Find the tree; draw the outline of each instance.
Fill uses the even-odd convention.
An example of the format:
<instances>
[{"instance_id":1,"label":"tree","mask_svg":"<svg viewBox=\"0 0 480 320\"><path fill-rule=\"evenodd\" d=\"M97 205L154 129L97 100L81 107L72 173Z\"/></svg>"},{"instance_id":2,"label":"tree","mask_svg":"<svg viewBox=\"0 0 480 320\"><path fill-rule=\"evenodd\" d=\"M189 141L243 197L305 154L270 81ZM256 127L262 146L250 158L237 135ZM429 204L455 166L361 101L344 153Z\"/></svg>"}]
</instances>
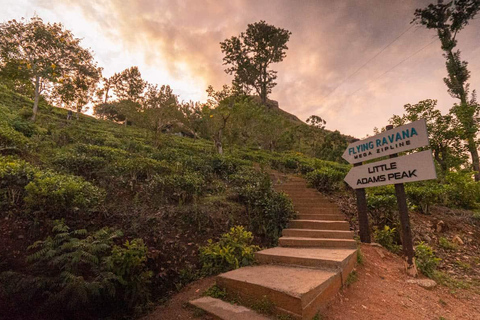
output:
<instances>
[{"instance_id":1,"label":"tree","mask_svg":"<svg viewBox=\"0 0 480 320\"><path fill-rule=\"evenodd\" d=\"M114 93L119 100L130 100L133 102L141 102L143 92L147 85L146 81L142 80L141 74L138 67L134 66L124 70L120 73L116 73L112 76L111 81Z\"/></svg>"},{"instance_id":2,"label":"tree","mask_svg":"<svg viewBox=\"0 0 480 320\"><path fill-rule=\"evenodd\" d=\"M437 31L438 36L441 41L441 47L444 52L448 76L443 79L451 96L460 100L460 104L455 104L451 111L457 118L461 126L461 137L466 140L468 149L471 155L473 168L475 172L475 180L480 182L480 163L478 151L476 137L479 127L477 120L480 110L480 106L476 100L476 96L474 91L469 101L469 85L467 82L470 77L470 73L467 68L467 62L460 59L460 50L453 51L457 44L456 36L475 16L480 9L480 1L476 0L460 0L450 1L444 4L443 1L439 0L437 5L431 4L423 9L417 9L415 12L415 21L429 29L433 29Z\"/></svg>"},{"instance_id":3,"label":"tree","mask_svg":"<svg viewBox=\"0 0 480 320\"><path fill-rule=\"evenodd\" d=\"M225 55L223 59L225 65L231 65L224 71L228 74L234 75L233 83L236 89L248 94L252 87L254 88L264 104L266 104L267 96L276 84L274 81L277 76L277 72L269 69L271 64L280 62L286 57L287 44L292 32L267 24L264 20L256 23L248 25L246 32L242 32L238 37L234 36L220 43L222 51Z\"/></svg>"},{"instance_id":4,"label":"tree","mask_svg":"<svg viewBox=\"0 0 480 320\"><path fill-rule=\"evenodd\" d=\"M25 79L29 79L34 87L34 100L32 121L36 119L40 97L43 92L56 86L63 81L79 76L83 76L85 71L96 68L91 51L80 46L80 39L74 37L70 30L65 30L61 24L45 24L40 17L32 17L29 22L13 20L0 24L0 68L7 71L16 70Z\"/></svg>"},{"instance_id":5,"label":"tree","mask_svg":"<svg viewBox=\"0 0 480 320\"><path fill-rule=\"evenodd\" d=\"M311 115L306 121L307 125L308 123L310 127L310 131L312 138L312 149L314 157L318 156L317 144L320 142L320 138L323 133L324 135L325 124L326 126L326 121L320 117L315 115Z\"/></svg>"},{"instance_id":6,"label":"tree","mask_svg":"<svg viewBox=\"0 0 480 320\"><path fill-rule=\"evenodd\" d=\"M169 85L163 85L160 87L157 85L148 84L144 98L144 102L142 107L143 125L154 132L156 138L159 132L168 125L172 125L173 122L178 121L183 117L181 112L178 107L178 99Z\"/></svg>"},{"instance_id":7,"label":"tree","mask_svg":"<svg viewBox=\"0 0 480 320\"><path fill-rule=\"evenodd\" d=\"M426 120L427 128L429 135L430 148L432 149L434 157L444 174L454 167L459 167L466 162L464 155L465 150L462 145L459 135L459 126L458 121L450 114L444 115L436 108L437 100L427 99L413 105L407 103L404 107L406 113L401 116L395 114L389 121L391 125L400 126L410 122L416 121L422 118Z\"/></svg>"}]
</instances>

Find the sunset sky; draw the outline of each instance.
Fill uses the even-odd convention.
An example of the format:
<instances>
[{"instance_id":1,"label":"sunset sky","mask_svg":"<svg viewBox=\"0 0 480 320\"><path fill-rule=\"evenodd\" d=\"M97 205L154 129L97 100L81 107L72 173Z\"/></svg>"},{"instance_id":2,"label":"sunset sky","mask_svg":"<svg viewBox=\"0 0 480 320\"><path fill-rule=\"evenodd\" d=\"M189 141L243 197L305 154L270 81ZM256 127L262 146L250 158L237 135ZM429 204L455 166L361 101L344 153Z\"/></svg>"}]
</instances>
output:
<instances>
[{"instance_id":1,"label":"sunset sky","mask_svg":"<svg viewBox=\"0 0 480 320\"><path fill-rule=\"evenodd\" d=\"M95 57L107 77L133 65L138 65L143 76L149 82L170 85L181 100L206 100L206 87L211 83L216 89L231 82L231 77L225 74L219 42L245 30L248 24L262 20L292 32L285 61L272 66L278 73L278 84L269 98L279 101L280 107L304 120L313 113L327 120L327 128L361 138L372 133L372 128L384 126L392 114L402 113L404 104L430 98L438 100L441 111L446 113L455 101L448 94L442 79L446 75L445 62L435 32L420 26L410 26L415 8L424 7L433 0L364 0L360 1L254 0L187 0L183 1L151 0L1 0L0 20L4 21L37 15L49 22L61 22L78 37L83 38L82 45L95 51ZM471 88L480 90L480 16L470 24L458 37L462 58L469 62ZM389 48L383 48L401 35ZM378 54L369 64L364 64Z\"/></svg>"}]
</instances>

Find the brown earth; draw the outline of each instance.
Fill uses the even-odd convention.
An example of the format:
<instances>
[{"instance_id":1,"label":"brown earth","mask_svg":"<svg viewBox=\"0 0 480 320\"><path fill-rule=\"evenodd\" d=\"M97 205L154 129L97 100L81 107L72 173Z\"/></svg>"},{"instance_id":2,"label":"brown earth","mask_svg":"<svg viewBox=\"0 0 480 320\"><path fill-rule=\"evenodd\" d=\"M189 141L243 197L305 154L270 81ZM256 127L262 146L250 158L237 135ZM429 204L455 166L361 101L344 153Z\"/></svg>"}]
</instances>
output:
<instances>
[{"instance_id":1,"label":"brown earth","mask_svg":"<svg viewBox=\"0 0 480 320\"><path fill-rule=\"evenodd\" d=\"M453 290L440 285L432 289L425 289L415 284L407 284L406 280L411 279L404 273L404 264L402 258L389 252L385 249L367 245L361 245L361 249L364 256L364 265L357 267L358 280L337 294L323 312L321 319L325 320L362 319L368 320L377 319L446 319L450 320L457 319L468 320L480 319L480 295L471 290L463 289L457 289ZM194 282L187 286L163 305L158 307L154 312L147 316L143 320L196 319L212 319L208 316L200 313L187 305L187 302L200 296L209 287L214 284L214 278L211 277Z\"/></svg>"}]
</instances>

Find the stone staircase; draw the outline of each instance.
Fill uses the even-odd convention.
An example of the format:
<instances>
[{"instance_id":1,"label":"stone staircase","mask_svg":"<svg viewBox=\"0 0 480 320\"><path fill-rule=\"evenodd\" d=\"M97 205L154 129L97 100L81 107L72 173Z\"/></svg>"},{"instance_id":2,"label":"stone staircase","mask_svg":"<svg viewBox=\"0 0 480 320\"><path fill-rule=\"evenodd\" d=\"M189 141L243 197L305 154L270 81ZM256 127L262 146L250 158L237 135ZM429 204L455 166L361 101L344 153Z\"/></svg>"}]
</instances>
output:
<instances>
[{"instance_id":1,"label":"stone staircase","mask_svg":"<svg viewBox=\"0 0 480 320\"><path fill-rule=\"evenodd\" d=\"M257 305L263 301L267 301L274 306L274 312L279 315L287 315L294 319L312 319L331 297L335 295L345 282L349 273L353 270L356 262L356 243L347 221L336 205L313 189L307 188L305 180L298 177L289 177L288 180L275 184L275 189L283 191L292 199L295 209L298 213L297 219L290 221L288 228L283 230L282 236L279 240L279 247L263 250L256 253L256 259L259 265L241 268L219 275L216 280L217 286L225 289L229 297L247 306ZM231 309L228 304L211 298L207 299L191 301L191 304L203 309L221 319L241 319L237 311L227 312L224 308ZM243 319L254 319L250 316Z\"/></svg>"}]
</instances>

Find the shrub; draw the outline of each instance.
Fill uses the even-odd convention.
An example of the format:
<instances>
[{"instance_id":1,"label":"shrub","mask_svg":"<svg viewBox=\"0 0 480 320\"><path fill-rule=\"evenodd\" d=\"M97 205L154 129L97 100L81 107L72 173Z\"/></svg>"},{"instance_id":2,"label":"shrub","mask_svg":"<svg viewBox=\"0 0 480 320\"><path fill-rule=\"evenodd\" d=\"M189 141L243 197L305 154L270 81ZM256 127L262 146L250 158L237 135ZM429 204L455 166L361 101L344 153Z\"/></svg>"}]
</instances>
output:
<instances>
[{"instance_id":1,"label":"shrub","mask_svg":"<svg viewBox=\"0 0 480 320\"><path fill-rule=\"evenodd\" d=\"M28 140L23 134L19 132L14 129L9 125L5 123L0 122L0 150L4 148L11 148L13 147L20 148L27 144Z\"/></svg>"},{"instance_id":2,"label":"shrub","mask_svg":"<svg viewBox=\"0 0 480 320\"><path fill-rule=\"evenodd\" d=\"M375 241L380 244L388 250L394 253L398 253L400 251L401 247L396 242L396 228L390 228L389 226L385 225L383 229L379 229L375 230L374 235Z\"/></svg>"},{"instance_id":3,"label":"shrub","mask_svg":"<svg viewBox=\"0 0 480 320\"><path fill-rule=\"evenodd\" d=\"M212 239L208 240L208 245L200 247L200 260L202 264L202 272L207 275L215 274L235 269L252 264L254 261L254 253L260 249L257 245L252 245L253 237L251 232L247 232L242 226L237 226L230 229L230 232L223 234L219 240L214 243Z\"/></svg>"},{"instance_id":4,"label":"shrub","mask_svg":"<svg viewBox=\"0 0 480 320\"><path fill-rule=\"evenodd\" d=\"M282 231L286 226L288 222L295 214L291 200L283 193L276 192L272 187L272 183L270 177L267 173L258 171L251 169L244 169L236 175L231 176L240 201L245 204L250 226L255 233L261 235L265 240L268 245L275 245Z\"/></svg>"},{"instance_id":5,"label":"shrub","mask_svg":"<svg viewBox=\"0 0 480 320\"><path fill-rule=\"evenodd\" d=\"M13 207L18 206L22 204L25 193L24 187L33 180L36 170L36 169L26 162L24 161L11 158L0 157L0 206Z\"/></svg>"},{"instance_id":6,"label":"shrub","mask_svg":"<svg viewBox=\"0 0 480 320\"><path fill-rule=\"evenodd\" d=\"M159 192L162 199L179 203L183 203L190 202L202 193L203 189L205 186L205 182L203 178L200 174L192 172L183 172L183 174L157 175L154 176L150 184L150 189L154 192Z\"/></svg>"},{"instance_id":7,"label":"shrub","mask_svg":"<svg viewBox=\"0 0 480 320\"><path fill-rule=\"evenodd\" d=\"M426 276L430 278L434 276L435 271L441 259L437 258L434 254L432 248L424 243L425 242L420 242L415 248L416 265L419 270Z\"/></svg>"},{"instance_id":8,"label":"shrub","mask_svg":"<svg viewBox=\"0 0 480 320\"><path fill-rule=\"evenodd\" d=\"M367 198L367 203L368 211L370 214L373 225L380 225L393 224L397 221L394 215L397 209L397 200L395 195L387 193L381 194L376 194L369 191Z\"/></svg>"},{"instance_id":9,"label":"shrub","mask_svg":"<svg viewBox=\"0 0 480 320\"><path fill-rule=\"evenodd\" d=\"M447 183L448 193L448 205L467 209L478 208L480 201L480 182L475 182L472 177L472 173L468 171L464 172L450 172L446 174L445 179Z\"/></svg>"},{"instance_id":10,"label":"shrub","mask_svg":"<svg viewBox=\"0 0 480 320\"><path fill-rule=\"evenodd\" d=\"M39 172L35 173L34 178L25 188L26 193L25 202L27 206L31 211L45 213L54 218L62 217L66 214L79 211L88 212L97 210L99 204L105 199L105 192L88 182L79 177L54 173L49 171L47 172Z\"/></svg>"},{"instance_id":11,"label":"shrub","mask_svg":"<svg viewBox=\"0 0 480 320\"><path fill-rule=\"evenodd\" d=\"M44 308L48 307L48 312L59 312L64 318L75 319L91 318L87 315L97 318L107 313L119 309L123 312L128 312L148 301L146 296L148 280L151 275L145 268L146 250L141 240L136 239L122 247L114 246L114 240L123 234L119 231L105 228L90 234L84 229L71 231L62 221L56 221L53 230L54 236L35 242L28 250L36 250L26 259L31 265L31 274L2 273L0 280L6 290L7 296L17 303L24 302L28 304L30 299L41 302Z\"/></svg>"},{"instance_id":12,"label":"shrub","mask_svg":"<svg viewBox=\"0 0 480 320\"><path fill-rule=\"evenodd\" d=\"M21 133L25 136L28 137L32 137L36 132L36 128L34 124L32 122L17 118L12 123L12 125L13 129Z\"/></svg>"},{"instance_id":13,"label":"shrub","mask_svg":"<svg viewBox=\"0 0 480 320\"><path fill-rule=\"evenodd\" d=\"M320 191L325 192L330 192L340 189L341 183L345 177L345 173L341 171L334 168L328 167L323 168L314 170L306 175L307 180L309 185L315 188Z\"/></svg>"},{"instance_id":14,"label":"shrub","mask_svg":"<svg viewBox=\"0 0 480 320\"><path fill-rule=\"evenodd\" d=\"M421 184L407 184L405 189L407 197L410 202L414 207L414 209L418 208L422 213L426 214L430 214L430 207L435 204L442 204L446 199L447 191L448 191L446 187L434 181L435 182L425 182Z\"/></svg>"}]
</instances>

